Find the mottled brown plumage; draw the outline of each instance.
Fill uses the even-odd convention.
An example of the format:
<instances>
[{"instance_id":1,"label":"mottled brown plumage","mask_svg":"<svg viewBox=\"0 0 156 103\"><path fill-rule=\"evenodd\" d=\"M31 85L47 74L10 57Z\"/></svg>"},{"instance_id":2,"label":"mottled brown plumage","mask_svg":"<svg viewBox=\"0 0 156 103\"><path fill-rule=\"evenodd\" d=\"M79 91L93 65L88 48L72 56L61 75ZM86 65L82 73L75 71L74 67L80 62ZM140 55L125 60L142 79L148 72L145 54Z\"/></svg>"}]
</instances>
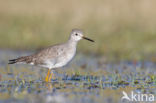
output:
<instances>
[{"instance_id":1,"label":"mottled brown plumage","mask_svg":"<svg viewBox=\"0 0 156 103\"><path fill-rule=\"evenodd\" d=\"M18 62L22 62L20 63L24 62L28 64L32 62L32 56L23 56L25 57L20 57L16 59L9 60L9 64L14 64Z\"/></svg>"},{"instance_id":2,"label":"mottled brown plumage","mask_svg":"<svg viewBox=\"0 0 156 103\"><path fill-rule=\"evenodd\" d=\"M45 79L46 82L49 82L52 77L52 73L50 73L50 69L58 68L64 66L71 61L74 56L75 56L77 43L82 39L84 39L88 40L92 42L94 42L94 41L88 38L83 36L83 32L82 31L78 29L73 29L75 30L72 30L69 40L65 43L53 46L51 46L40 51L34 54L33 55L20 57L16 59L9 60L9 64L22 63L34 65L44 67L49 69L47 75Z\"/></svg>"},{"instance_id":3,"label":"mottled brown plumage","mask_svg":"<svg viewBox=\"0 0 156 103\"><path fill-rule=\"evenodd\" d=\"M72 29L71 35L68 41L65 43L57 45L51 46L40 51L32 55L28 56L21 57L16 59L10 60L9 59L9 64L22 63L28 64L35 65L51 69L56 68L57 68L61 67L65 65L69 62L71 61L74 56L76 52L76 47L79 40L84 39L94 42L94 41L90 39L83 36L83 32L81 30L75 29L73 31Z\"/></svg>"}]
</instances>

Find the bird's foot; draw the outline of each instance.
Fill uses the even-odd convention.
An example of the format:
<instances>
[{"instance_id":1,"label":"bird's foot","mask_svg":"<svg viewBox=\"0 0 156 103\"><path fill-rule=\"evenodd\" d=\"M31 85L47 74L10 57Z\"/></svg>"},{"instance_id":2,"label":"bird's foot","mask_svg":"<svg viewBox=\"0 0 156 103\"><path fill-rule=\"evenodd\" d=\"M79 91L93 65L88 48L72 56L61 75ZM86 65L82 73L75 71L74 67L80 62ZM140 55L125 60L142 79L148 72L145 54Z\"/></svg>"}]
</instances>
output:
<instances>
[{"instance_id":1,"label":"bird's foot","mask_svg":"<svg viewBox=\"0 0 156 103\"><path fill-rule=\"evenodd\" d=\"M50 82L53 76L53 72L51 72L49 78L49 82Z\"/></svg>"},{"instance_id":2,"label":"bird's foot","mask_svg":"<svg viewBox=\"0 0 156 103\"><path fill-rule=\"evenodd\" d=\"M50 69L48 69L48 72L45 79L45 82L51 82L49 80L49 76L51 73L50 74Z\"/></svg>"}]
</instances>

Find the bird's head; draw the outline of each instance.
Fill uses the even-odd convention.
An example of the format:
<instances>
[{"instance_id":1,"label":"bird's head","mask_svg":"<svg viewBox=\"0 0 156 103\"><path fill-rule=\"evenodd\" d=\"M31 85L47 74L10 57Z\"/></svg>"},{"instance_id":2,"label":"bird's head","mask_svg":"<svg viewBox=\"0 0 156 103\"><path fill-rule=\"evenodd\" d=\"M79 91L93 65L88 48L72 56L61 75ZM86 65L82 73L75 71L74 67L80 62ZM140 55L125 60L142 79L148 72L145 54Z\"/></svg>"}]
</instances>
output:
<instances>
[{"instance_id":1,"label":"bird's head","mask_svg":"<svg viewBox=\"0 0 156 103\"><path fill-rule=\"evenodd\" d=\"M75 41L78 41L82 39L85 39L89 41L94 42L94 40L90 39L89 38L84 36L82 30L78 29L73 29L71 33L71 34L70 38Z\"/></svg>"}]
</instances>

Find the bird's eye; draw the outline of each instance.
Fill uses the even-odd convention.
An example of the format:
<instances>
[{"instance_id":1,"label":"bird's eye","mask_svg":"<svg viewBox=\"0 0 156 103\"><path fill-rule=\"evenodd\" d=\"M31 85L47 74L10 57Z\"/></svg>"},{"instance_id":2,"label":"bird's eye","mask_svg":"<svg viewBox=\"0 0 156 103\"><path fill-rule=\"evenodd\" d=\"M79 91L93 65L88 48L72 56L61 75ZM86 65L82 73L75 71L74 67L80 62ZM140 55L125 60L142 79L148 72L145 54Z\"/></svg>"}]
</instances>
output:
<instances>
[{"instance_id":1,"label":"bird's eye","mask_svg":"<svg viewBox=\"0 0 156 103\"><path fill-rule=\"evenodd\" d=\"M79 34L76 33L75 35L77 36Z\"/></svg>"}]
</instances>

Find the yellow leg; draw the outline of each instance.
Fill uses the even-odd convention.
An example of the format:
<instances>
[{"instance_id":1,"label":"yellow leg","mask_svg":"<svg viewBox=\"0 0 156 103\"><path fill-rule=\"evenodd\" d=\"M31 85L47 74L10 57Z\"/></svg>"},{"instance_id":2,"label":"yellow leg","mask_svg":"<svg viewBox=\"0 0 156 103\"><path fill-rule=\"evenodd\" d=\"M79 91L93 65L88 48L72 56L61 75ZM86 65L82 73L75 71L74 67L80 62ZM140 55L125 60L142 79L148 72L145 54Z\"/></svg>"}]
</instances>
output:
<instances>
[{"instance_id":1,"label":"yellow leg","mask_svg":"<svg viewBox=\"0 0 156 103\"><path fill-rule=\"evenodd\" d=\"M50 74L49 79L49 83L51 81L53 74L53 70Z\"/></svg>"},{"instance_id":2,"label":"yellow leg","mask_svg":"<svg viewBox=\"0 0 156 103\"><path fill-rule=\"evenodd\" d=\"M51 70L49 68L48 71L47 75L45 79L46 82L49 82L49 77Z\"/></svg>"}]
</instances>

